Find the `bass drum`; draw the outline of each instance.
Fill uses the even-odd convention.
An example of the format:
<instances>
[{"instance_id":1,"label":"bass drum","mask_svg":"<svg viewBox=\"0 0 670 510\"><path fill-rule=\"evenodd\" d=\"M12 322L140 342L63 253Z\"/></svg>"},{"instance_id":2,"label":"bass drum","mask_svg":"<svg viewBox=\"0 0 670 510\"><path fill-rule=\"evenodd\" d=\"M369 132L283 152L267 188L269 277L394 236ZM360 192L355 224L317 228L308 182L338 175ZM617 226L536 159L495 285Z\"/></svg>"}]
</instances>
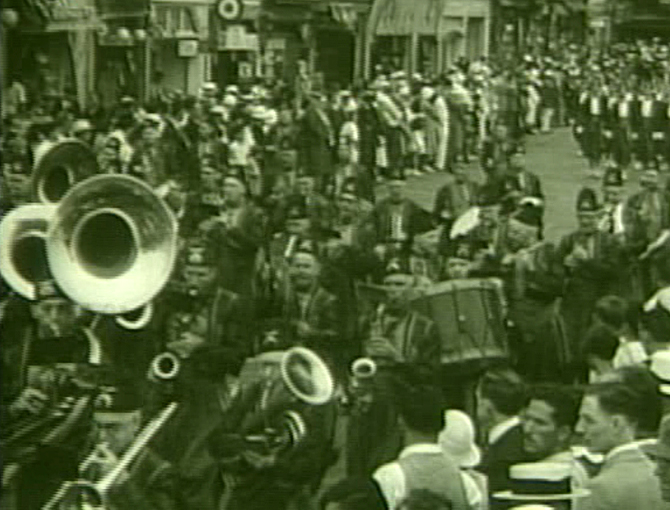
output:
<instances>
[{"instance_id":1,"label":"bass drum","mask_svg":"<svg viewBox=\"0 0 670 510\"><path fill-rule=\"evenodd\" d=\"M459 364L509 359L509 350L504 321L505 317L502 281L495 279L465 279L441 282L428 288L412 302L412 308L431 319L436 325L441 343L441 364Z\"/></svg>"}]
</instances>

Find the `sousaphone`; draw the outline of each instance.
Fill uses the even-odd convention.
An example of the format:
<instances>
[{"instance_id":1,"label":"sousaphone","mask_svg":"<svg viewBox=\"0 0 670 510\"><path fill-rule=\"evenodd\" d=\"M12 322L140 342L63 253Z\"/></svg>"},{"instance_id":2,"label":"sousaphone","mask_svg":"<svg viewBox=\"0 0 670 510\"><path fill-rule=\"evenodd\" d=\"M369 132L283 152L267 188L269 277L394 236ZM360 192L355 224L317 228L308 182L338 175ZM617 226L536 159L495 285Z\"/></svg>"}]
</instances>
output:
<instances>
[{"instance_id":1,"label":"sousaphone","mask_svg":"<svg viewBox=\"0 0 670 510\"><path fill-rule=\"evenodd\" d=\"M45 204L57 204L73 186L85 179L100 172L95 153L87 144L75 139L69 139L57 143L44 154L33 169L32 180L32 192L35 200Z\"/></svg>"},{"instance_id":2,"label":"sousaphone","mask_svg":"<svg viewBox=\"0 0 670 510\"><path fill-rule=\"evenodd\" d=\"M177 248L177 220L170 209L144 181L125 175L95 175L72 187L62 199L50 224L47 237L47 250L49 265L54 278L67 296L87 309L99 313L117 315L136 310L149 303L168 281L175 263Z\"/></svg>"},{"instance_id":3,"label":"sousaphone","mask_svg":"<svg viewBox=\"0 0 670 510\"><path fill-rule=\"evenodd\" d=\"M56 205L28 204L13 209L0 221L0 273L10 287L20 295L30 300L36 299L35 284L40 281L50 278L50 273L46 248L46 240L49 223L54 216L56 209Z\"/></svg>"}]
</instances>

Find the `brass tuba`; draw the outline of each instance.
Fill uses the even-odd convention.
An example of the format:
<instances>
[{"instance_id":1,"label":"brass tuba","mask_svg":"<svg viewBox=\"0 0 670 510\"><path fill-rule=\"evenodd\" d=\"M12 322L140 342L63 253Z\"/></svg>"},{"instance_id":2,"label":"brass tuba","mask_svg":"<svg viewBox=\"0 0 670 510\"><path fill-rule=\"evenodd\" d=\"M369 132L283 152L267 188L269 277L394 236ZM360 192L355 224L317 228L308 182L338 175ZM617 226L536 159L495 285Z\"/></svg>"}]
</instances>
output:
<instances>
[{"instance_id":1,"label":"brass tuba","mask_svg":"<svg viewBox=\"0 0 670 510\"><path fill-rule=\"evenodd\" d=\"M282 380L293 396L299 400L311 405L321 405L330 401L334 393L334 382L330 370L323 360L312 350L302 347L293 347L285 352L280 363L280 372Z\"/></svg>"},{"instance_id":2,"label":"brass tuba","mask_svg":"<svg viewBox=\"0 0 670 510\"><path fill-rule=\"evenodd\" d=\"M30 300L35 300L35 283L49 278L50 272L47 256L46 245L46 240L49 223L55 214L56 206L39 204L27 204L12 210L0 221L0 273L7 283L20 295Z\"/></svg>"},{"instance_id":3,"label":"brass tuba","mask_svg":"<svg viewBox=\"0 0 670 510\"><path fill-rule=\"evenodd\" d=\"M34 199L45 204L57 204L73 186L85 179L100 172L95 153L89 146L79 140L69 139L57 143L42 156L34 167L32 175L32 191Z\"/></svg>"},{"instance_id":4,"label":"brass tuba","mask_svg":"<svg viewBox=\"0 0 670 510\"><path fill-rule=\"evenodd\" d=\"M150 366L150 375L156 379L162 381L169 381L174 379L178 376L181 369L181 361L177 355L170 351L165 351L154 357Z\"/></svg>"},{"instance_id":5,"label":"brass tuba","mask_svg":"<svg viewBox=\"0 0 670 510\"><path fill-rule=\"evenodd\" d=\"M104 314L121 314L138 309L151 301L167 282L174 266L177 249L177 221L171 210L146 183L133 177L122 175L97 175L77 184L63 197L49 226L47 238L47 250L49 265L54 278L67 296L87 309Z\"/></svg>"}]
</instances>

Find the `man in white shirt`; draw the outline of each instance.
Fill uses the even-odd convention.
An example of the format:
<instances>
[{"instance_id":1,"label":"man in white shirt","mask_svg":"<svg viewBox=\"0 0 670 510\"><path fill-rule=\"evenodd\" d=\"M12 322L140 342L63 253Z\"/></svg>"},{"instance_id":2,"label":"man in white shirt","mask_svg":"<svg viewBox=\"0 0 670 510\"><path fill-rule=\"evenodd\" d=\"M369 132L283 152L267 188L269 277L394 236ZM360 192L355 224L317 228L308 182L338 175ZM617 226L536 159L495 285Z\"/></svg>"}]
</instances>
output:
<instances>
[{"instance_id":1,"label":"man in white shirt","mask_svg":"<svg viewBox=\"0 0 670 510\"><path fill-rule=\"evenodd\" d=\"M458 468L452 459L446 456L437 442L438 435L443 426L443 418L440 392L435 388L425 385L408 383L399 388L398 394L400 421L405 447L401 452L397 460L382 466L375 471L373 477L380 487L389 509L396 510L413 490L427 489L451 501L453 510L467 510L468 506L465 489Z\"/></svg>"},{"instance_id":2,"label":"man in white shirt","mask_svg":"<svg viewBox=\"0 0 670 510\"><path fill-rule=\"evenodd\" d=\"M639 509L652 510L668 508L662 499L659 480L655 475L655 464L643 453L634 441L647 404L643 399L638 398L638 394L625 384L618 382L595 385L588 390L582 401L576 432L582 436L584 443L591 451L605 455L604 463L598 475L590 480L586 487L591 491L591 496L580 503L580 510L624 510Z\"/></svg>"}]
</instances>

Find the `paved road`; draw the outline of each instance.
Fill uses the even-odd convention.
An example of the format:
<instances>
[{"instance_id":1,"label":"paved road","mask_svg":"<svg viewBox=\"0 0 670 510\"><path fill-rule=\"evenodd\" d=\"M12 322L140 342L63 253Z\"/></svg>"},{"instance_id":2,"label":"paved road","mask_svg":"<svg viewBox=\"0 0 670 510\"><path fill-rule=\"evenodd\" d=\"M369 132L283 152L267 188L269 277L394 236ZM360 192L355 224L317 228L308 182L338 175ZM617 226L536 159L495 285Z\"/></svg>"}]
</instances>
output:
<instances>
[{"instance_id":1,"label":"paved road","mask_svg":"<svg viewBox=\"0 0 670 510\"><path fill-rule=\"evenodd\" d=\"M577 148L569 128L561 128L549 134L538 134L527 137L526 167L540 176L546 197L545 228L545 236L548 240L555 241L576 227L575 205L577 193L582 186L588 185L599 191L601 186L601 180L587 177L587 161L578 155ZM407 194L425 208L431 209L435 193L445 180L445 175L431 174L408 178ZM472 164L468 167L478 180L482 179L481 172L476 164ZM627 187L629 192L637 186L635 175L631 174Z\"/></svg>"}]
</instances>

